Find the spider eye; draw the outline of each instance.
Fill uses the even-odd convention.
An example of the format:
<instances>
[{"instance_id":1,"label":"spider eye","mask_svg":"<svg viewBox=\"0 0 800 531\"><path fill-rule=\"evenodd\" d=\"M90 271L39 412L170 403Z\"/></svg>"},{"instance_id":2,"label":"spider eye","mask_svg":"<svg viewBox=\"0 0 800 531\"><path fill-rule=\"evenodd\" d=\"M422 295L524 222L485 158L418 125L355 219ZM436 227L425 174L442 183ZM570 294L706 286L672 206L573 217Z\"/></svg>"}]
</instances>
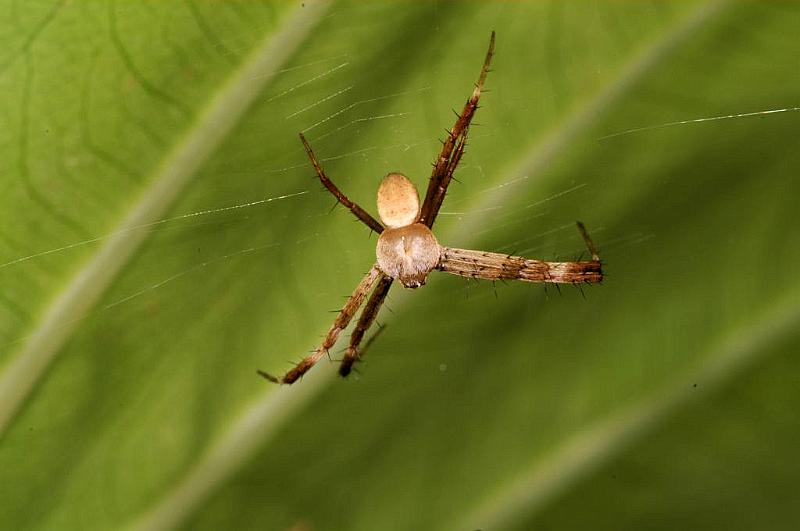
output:
<instances>
[{"instance_id":1,"label":"spider eye","mask_svg":"<svg viewBox=\"0 0 800 531\"><path fill-rule=\"evenodd\" d=\"M385 225L390 228L396 228L410 225L417 220L420 210L420 201L416 187L406 176L400 173L390 173L383 180L379 188L377 196L377 205L380 218Z\"/></svg>"}]
</instances>

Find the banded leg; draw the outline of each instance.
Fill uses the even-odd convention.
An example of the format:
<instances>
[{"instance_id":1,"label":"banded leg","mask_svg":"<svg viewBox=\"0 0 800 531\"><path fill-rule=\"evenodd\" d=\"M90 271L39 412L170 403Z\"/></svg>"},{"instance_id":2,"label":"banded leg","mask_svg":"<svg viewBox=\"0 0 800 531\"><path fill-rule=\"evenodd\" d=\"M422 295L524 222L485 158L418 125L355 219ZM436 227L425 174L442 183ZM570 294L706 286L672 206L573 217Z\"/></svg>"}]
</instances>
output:
<instances>
[{"instance_id":1,"label":"banded leg","mask_svg":"<svg viewBox=\"0 0 800 531\"><path fill-rule=\"evenodd\" d=\"M494 52L495 35L492 31L488 50L478 80L471 96L467 101L453 128L449 131L441 152L435 163L419 218L419 222L428 227L432 227L440 209L453 174L463 153L468 129L475 112L478 107L478 103Z\"/></svg>"},{"instance_id":2,"label":"banded leg","mask_svg":"<svg viewBox=\"0 0 800 531\"><path fill-rule=\"evenodd\" d=\"M438 269L445 272L466 277L493 280L521 280L530 282L563 283L600 283L603 279L602 267L596 248L582 224L578 223L579 229L592 256L592 260L571 262L550 262L497 253L441 247L441 259Z\"/></svg>"},{"instance_id":3,"label":"banded leg","mask_svg":"<svg viewBox=\"0 0 800 531\"><path fill-rule=\"evenodd\" d=\"M344 195L332 181L327 176L316 158L310 145L302 133L299 133L300 138L309 157L323 185L329 191L336 197L337 201L346 207L360 220L376 233L381 233L384 229L383 225L357 204Z\"/></svg>"},{"instance_id":4,"label":"banded leg","mask_svg":"<svg viewBox=\"0 0 800 531\"><path fill-rule=\"evenodd\" d=\"M321 345L311 354L302 360L292 369L285 374L281 379L262 371L257 371L259 375L275 383L286 384L292 384L316 364L336 342L341 331L346 328L355 314L363 303L367 295L382 274L376 263L360 282L339 313Z\"/></svg>"},{"instance_id":5,"label":"banded leg","mask_svg":"<svg viewBox=\"0 0 800 531\"><path fill-rule=\"evenodd\" d=\"M345 377L351 372L353 364L358 360L359 356L358 348L366 332L373 324L383 302L388 294L393 281L391 277L383 275L366 304L364 309L350 338L350 345L346 351L345 356L340 366L339 372L340 376Z\"/></svg>"}]
</instances>

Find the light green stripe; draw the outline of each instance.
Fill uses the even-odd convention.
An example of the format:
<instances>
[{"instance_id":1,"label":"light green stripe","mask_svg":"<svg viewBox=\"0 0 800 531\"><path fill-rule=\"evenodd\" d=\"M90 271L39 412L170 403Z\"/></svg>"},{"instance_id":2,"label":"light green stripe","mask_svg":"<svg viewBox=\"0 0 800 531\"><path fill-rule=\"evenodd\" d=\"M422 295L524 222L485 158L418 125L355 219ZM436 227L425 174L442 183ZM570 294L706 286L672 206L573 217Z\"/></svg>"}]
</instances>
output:
<instances>
[{"instance_id":1,"label":"light green stripe","mask_svg":"<svg viewBox=\"0 0 800 531\"><path fill-rule=\"evenodd\" d=\"M701 357L709 361L699 371L684 375L663 388L647 396L640 402L584 431L579 435L565 442L547 457L533 463L529 469L508 485L495 491L489 500L466 517L454 529L506 529L535 516L567 490L616 457L659 426L662 420L684 405L719 389L739 376L768 352L769 347L797 330L800 319L800 293L794 293L779 304L775 310L768 312L747 329L733 333L723 342Z\"/></svg>"},{"instance_id":2,"label":"light green stripe","mask_svg":"<svg viewBox=\"0 0 800 531\"><path fill-rule=\"evenodd\" d=\"M299 418L295 413L328 386L335 377L334 371L314 370L305 375L301 383L291 386L282 386L276 389L274 385L265 385L265 397L257 401L231 422L230 428L226 430L174 488L164 495L160 502L146 513L133 519L134 520L123 528L132 531L157 531L174 529L180 526L212 492L242 466L284 425Z\"/></svg>"},{"instance_id":3,"label":"light green stripe","mask_svg":"<svg viewBox=\"0 0 800 531\"><path fill-rule=\"evenodd\" d=\"M242 117L248 108L305 38L327 10L327 2L309 2L289 15L279 32L267 38L219 90L189 129L184 137L166 156L149 181L149 185L95 255L77 272L64 289L47 307L38 323L19 349L11 355L12 360L0 376L0 435L5 431L39 380L77 328L80 319L91 311L150 233L142 227L161 218L192 181L200 167L219 146Z\"/></svg>"}]
</instances>

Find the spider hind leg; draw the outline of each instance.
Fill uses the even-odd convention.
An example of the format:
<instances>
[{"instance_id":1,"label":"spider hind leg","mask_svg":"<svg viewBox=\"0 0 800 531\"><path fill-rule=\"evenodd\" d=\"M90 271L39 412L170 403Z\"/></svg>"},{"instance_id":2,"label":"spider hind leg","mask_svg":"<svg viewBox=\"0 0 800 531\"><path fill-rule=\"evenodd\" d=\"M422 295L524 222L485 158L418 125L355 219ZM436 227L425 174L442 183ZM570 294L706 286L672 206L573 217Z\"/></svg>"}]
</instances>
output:
<instances>
[{"instance_id":1,"label":"spider hind leg","mask_svg":"<svg viewBox=\"0 0 800 531\"><path fill-rule=\"evenodd\" d=\"M391 277L383 276L376 286L365 307L350 338L350 344L346 351L340 366L339 371L340 376L347 377L353 368L354 363L360 360L360 358L364 353L371 342L383 328L379 329L360 353L359 346L362 341L367 330L372 326L387 295L391 287L393 280Z\"/></svg>"},{"instance_id":2,"label":"spider hind leg","mask_svg":"<svg viewBox=\"0 0 800 531\"><path fill-rule=\"evenodd\" d=\"M376 263L359 283L354 291L347 300L335 319L322 344L309 355L302 360L282 377L278 378L263 371L257 371L259 375L274 383L283 384L292 384L300 378L320 360L336 342L340 333L347 327L355 314L364 302L368 293L382 275Z\"/></svg>"}]
</instances>

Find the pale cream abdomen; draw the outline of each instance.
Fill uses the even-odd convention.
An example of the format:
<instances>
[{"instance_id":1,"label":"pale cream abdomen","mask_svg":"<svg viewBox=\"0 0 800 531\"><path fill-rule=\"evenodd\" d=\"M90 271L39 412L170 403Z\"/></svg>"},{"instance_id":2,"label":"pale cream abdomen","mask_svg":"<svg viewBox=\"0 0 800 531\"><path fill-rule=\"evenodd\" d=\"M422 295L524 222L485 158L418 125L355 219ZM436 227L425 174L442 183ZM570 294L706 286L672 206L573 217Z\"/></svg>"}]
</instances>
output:
<instances>
[{"instance_id":1,"label":"pale cream abdomen","mask_svg":"<svg viewBox=\"0 0 800 531\"><path fill-rule=\"evenodd\" d=\"M416 186L402 173L393 172L384 177L377 194L377 203L379 216L387 228L397 228L407 226L414 223L419 215L420 203Z\"/></svg>"},{"instance_id":2,"label":"pale cream abdomen","mask_svg":"<svg viewBox=\"0 0 800 531\"><path fill-rule=\"evenodd\" d=\"M407 226L396 228L387 228L381 234L378 240L376 252L378 265L385 274L400 281L406 288L415 288L423 285L429 272L436 268L439 263L441 251L437 240L429 228L421 224L415 223Z\"/></svg>"}]
</instances>

